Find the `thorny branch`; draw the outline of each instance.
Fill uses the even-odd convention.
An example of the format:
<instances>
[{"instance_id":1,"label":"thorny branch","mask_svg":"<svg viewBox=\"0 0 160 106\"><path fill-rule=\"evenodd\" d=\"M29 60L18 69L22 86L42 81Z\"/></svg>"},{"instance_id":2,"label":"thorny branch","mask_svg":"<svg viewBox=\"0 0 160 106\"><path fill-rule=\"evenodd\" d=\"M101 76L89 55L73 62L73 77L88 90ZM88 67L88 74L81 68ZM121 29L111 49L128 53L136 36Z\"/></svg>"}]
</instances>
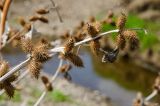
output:
<instances>
[{"instance_id":1,"label":"thorny branch","mask_svg":"<svg viewBox=\"0 0 160 106\"><path fill-rule=\"evenodd\" d=\"M16 72L20 69L24 67L26 66L24 65L28 65L27 64L30 60L30 58L28 58L28 59L22 62L16 66L3 76L0 78L0 82L2 82L12 75L12 74ZM119 30L117 29L115 30L111 30L100 34L95 37L91 38L91 37L85 39L79 42L75 43L74 47L75 46L78 46L86 43L90 41L98 38L105 35L110 35L108 34L119 32ZM64 53L64 48L66 47L63 46L61 47L56 47L50 50L49 51L50 54L61 52Z\"/></svg>"},{"instance_id":2,"label":"thorny branch","mask_svg":"<svg viewBox=\"0 0 160 106\"><path fill-rule=\"evenodd\" d=\"M42 45L43 49L41 48L43 53L41 54L40 52L39 54L36 52L38 56L35 59L33 55L36 53L31 51L33 50L32 45L30 49L31 50L28 50L30 57L28 58L24 61L14 67L9 71L5 74L0 77L0 84L2 84L15 73L26 66L31 60L35 65L34 67L31 63L31 68L35 69L37 68L36 65L42 66L41 65L41 63L47 60L48 58L53 57L54 54L58 53L62 54L59 65L56 71L52 77L50 81L52 85L55 80L60 72L60 68L62 67L63 63L63 59L65 60L66 57L64 56L68 56L67 51L68 53L69 51L71 56L69 59L70 59L73 57L80 60L80 61L78 64L74 64L74 65L81 66L83 67L83 63L79 57L77 56L79 51L80 47L84 44L84 45L89 42L90 43L95 46L91 49L98 50L104 53L102 60L104 62L106 62L106 57L108 54L109 53L101 48L100 47L97 42L102 36L111 34L112 33L118 33L118 40L121 41L117 43L121 45L117 45L113 52L115 52L114 55L112 54L109 55L112 56L110 62L113 62L113 57L115 58L119 51L119 49L123 49L124 47L125 39L124 36L127 38L128 37L132 43L133 44L134 43L137 47L138 43L138 40L135 32L133 31L129 31L125 27L126 17L122 12L122 15L116 23L117 29L104 32L99 34L99 31L95 28L92 29L90 25L91 24L87 24L89 29L86 38L74 42L75 39L70 41L67 46L70 46L67 48L65 44L65 46L55 47L48 50L49 49L44 49L48 51L43 51L44 47L45 48L44 44L43 47ZM4 6L2 13L1 24L0 34L1 38L0 39L0 43L1 43L2 36L5 29L5 26L8 10L12 0L6 0ZM151 99L157 95L159 91L157 90L153 90L153 92L148 96L144 99L143 98L141 104L142 106L147 103L151 100ZM0 44L0 49L4 47L5 46L13 40L19 35L24 35L20 33L26 33L24 28L22 31L18 32L13 36L4 44L2 45ZM41 21L45 23L48 23L48 19L42 16L36 17L37 16L33 17L32 17L30 21L40 20ZM49 90L47 89L48 90L44 90L42 94L39 99L38 99L34 105L34 106L38 106L45 96ZM57 13L60 22L63 22L62 18L58 10L57 6L54 2L53 0L50 0ZM16 84L28 74L28 71L23 72L16 81L11 84ZM75 47L78 46L77 53L77 54L71 54L71 52L73 49L73 47ZM131 28L129 29L131 30L143 30L147 35L147 33L146 29L140 28ZM48 11L42 10L37 12L43 14L48 13ZM0 91L0 95L7 89L3 89ZM110 24L115 24L115 23L110 21ZM110 18L112 17L112 14L109 15L111 16L107 16ZM93 18L91 21L95 21ZM108 20L103 21L106 22L108 22ZM40 68L41 67L38 67L38 71ZM76 61L72 61L73 63ZM38 74L37 77L39 74L39 73L35 73ZM9 96L12 97L13 95ZM31 25L30 22L29 25ZM32 29L31 27L30 31ZM47 43L44 41L43 41L43 42ZM39 49L38 47L37 51ZM44 56L44 57L42 56L43 54ZM14 93L13 91L12 94Z\"/></svg>"}]
</instances>

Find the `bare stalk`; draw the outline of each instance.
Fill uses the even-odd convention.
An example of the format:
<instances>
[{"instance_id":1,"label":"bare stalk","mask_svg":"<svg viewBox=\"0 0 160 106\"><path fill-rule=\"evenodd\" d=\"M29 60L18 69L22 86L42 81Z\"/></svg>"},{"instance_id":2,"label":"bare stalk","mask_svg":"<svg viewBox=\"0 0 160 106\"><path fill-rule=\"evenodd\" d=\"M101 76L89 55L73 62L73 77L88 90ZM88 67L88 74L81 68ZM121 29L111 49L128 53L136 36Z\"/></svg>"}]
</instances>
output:
<instances>
[{"instance_id":1,"label":"bare stalk","mask_svg":"<svg viewBox=\"0 0 160 106\"><path fill-rule=\"evenodd\" d=\"M30 58L28 58L28 59L24 61L12 68L9 72L4 75L5 76L0 77L0 82L2 82L12 75L13 74L18 71L22 68L26 66L25 65L30 61Z\"/></svg>"},{"instance_id":2,"label":"bare stalk","mask_svg":"<svg viewBox=\"0 0 160 106\"><path fill-rule=\"evenodd\" d=\"M0 44L1 46L1 41L2 35L5 29L5 25L6 21L9 8L10 4L11 4L12 0L5 0L5 2L2 14L1 23L0 28L1 26L0 31Z\"/></svg>"},{"instance_id":3,"label":"bare stalk","mask_svg":"<svg viewBox=\"0 0 160 106\"><path fill-rule=\"evenodd\" d=\"M93 38L89 37L79 42L75 43L74 47L75 46L78 46L86 43L92 40L94 40L103 36L106 35L113 33L119 32L119 30L117 29L113 30L111 30L97 35L97 36ZM56 47L58 48L54 48L48 51L51 53L56 52L63 52L64 47Z\"/></svg>"},{"instance_id":4,"label":"bare stalk","mask_svg":"<svg viewBox=\"0 0 160 106\"><path fill-rule=\"evenodd\" d=\"M55 73L52 77L51 79L51 83L55 82L54 81L57 77L60 71L59 72L61 65L62 67L63 61L62 59L61 59L58 67ZM44 90L40 97L36 102L34 105L34 106L38 106L43 99L47 93L47 92L48 91Z\"/></svg>"},{"instance_id":5,"label":"bare stalk","mask_svg":"<svg viewBox=\"0 0 160 106\"><path fill-rule=\"evenodd\" d=\"M145 98L144 102L148 102L149 101L158 94L158 91L156 90L155 89L152 93Z\"/></svg>"},{"instance_id":6,"label":"bare stalk","mask_svg":"<svg viewBox=\"0 0 160 106\"><path fill-rule=\"evenodd\" d=\"M53 0L50 0L57 13L59 19L62 24L63 21L61 16L55 3Z\"/></svg>"}]
</instances>

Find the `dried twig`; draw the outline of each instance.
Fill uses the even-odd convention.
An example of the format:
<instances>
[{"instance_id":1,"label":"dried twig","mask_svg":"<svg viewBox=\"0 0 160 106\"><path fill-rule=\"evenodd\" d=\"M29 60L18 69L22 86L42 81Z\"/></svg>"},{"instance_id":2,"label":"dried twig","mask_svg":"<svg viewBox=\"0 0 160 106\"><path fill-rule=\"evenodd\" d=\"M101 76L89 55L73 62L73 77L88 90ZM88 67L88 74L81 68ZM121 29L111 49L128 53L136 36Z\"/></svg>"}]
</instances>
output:
<instances>
[{"instance_id":1,"label":"dried twig","mask_svg":"<svg viewBox=\"0 0 160 106\"><path fill-rule=\"evenodd\" d=\"M5 0L5 2L2 14L1 23L0 28L1 26L0 31L0 47L1 45L1 38L3 33L5 29L5 25L7 17L7 12L8 14L9 7L12 1L13 0Z\"/></svg>"},{"instance_id":2,"label":"dried twig","mask_svg":"<svg viewBox=\"0 0 160 106\"><path fill-rule=\"evenodd\" d=\"M26 66L26 65L30 60L30 58L27 59L14 67L7 73L3 76L1 77L0 78L0 82L2 82L12 75L13 74L21 69Z\"/></svg>"},{"instance_id":3,"label":"dried twig","mask_svg":"<svg viewBox=\"0 0 160 106\"><path fill-rule=\"evenodd\" d=\"M61 23L62 21L63 23L62 17L61 16L55 3L53 0L50 0L57 13L58 17Z\"/></svg>"},{"instance_id":4,"label":"dried twig","mask_svg":"<svg viewBox=\"0 0 160 106\"><path fill-rule=\"evenodd\" d=\"M51 80L52 84L57 77L60 71L59 72L61 65L62 67L63 61L62 59L61 59L58 67L54 75L52 76ZM46 89L45 91L43 91L42 95L40 97L36 102L34 105L34 106L38 106L43 99L47 93Z\"/></svg>"},{"instance_id":5,"label":"dried twig","mask_svg":"<svg viewBox=\"0 0 160 106\"><path fill-rule=\"evenodd\" d=\"M99 38L105 35L109 35L111 33L115 33L120 31L117 29L113 30L111 30L97 35L97 36L92 38L90 37L83 40L79 42L75 43L74 47L75 46L78 46L84 44L88 42ZM0 82L2 82L6 79L11 75L16 72L23 67L25 67L25 65L29 62L30 58L28 58L28 59L24 61L16 66L10 71L0 78ZM49 53L51 54L51 56L55 53L61 52L64 53L64 48L66 47L61 46L63 47L56 47L50 50L49 49Z\"/></svg>"}]
</instances>

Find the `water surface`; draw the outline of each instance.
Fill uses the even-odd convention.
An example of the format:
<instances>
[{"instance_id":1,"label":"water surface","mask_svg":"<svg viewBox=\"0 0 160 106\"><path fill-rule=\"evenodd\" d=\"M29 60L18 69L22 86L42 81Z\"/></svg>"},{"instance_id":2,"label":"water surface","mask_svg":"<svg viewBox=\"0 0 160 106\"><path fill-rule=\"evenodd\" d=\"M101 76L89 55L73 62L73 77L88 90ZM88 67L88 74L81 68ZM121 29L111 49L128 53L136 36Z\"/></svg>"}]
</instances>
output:
<instances>
[{"instance_id":1,"label":"water surface","mask_svg":"<svg viewBox=\"0 0 160 106\"><path fill-rule=\"evenodd\" d=\"M148 70L139 67L135 65L134 66L132 62L127 62L127 63L120 61L118 61L112 64L108 63L102 64L99 59L95 58L87 52L82 52L84 53L80 53L85 65L85 68L81 68L73 67L73 68L70 72L73 82L89 88L91 89L98 90L103 94L111 98L111 100L114 106L131 106L133 100L136 96L137 91L141 91L146 95L147 95L151 89L151 87L147 85L152 85L154 79L156 75ZM25 54L18 53L16 54L3 54L5 59L9 61L11 65L12 66L13 66L19 63L25 59ZM49 73L54 73L58 65L59 61L56 56L51 59L44 66L44 70Z\"/></svg>"}]
</instances>

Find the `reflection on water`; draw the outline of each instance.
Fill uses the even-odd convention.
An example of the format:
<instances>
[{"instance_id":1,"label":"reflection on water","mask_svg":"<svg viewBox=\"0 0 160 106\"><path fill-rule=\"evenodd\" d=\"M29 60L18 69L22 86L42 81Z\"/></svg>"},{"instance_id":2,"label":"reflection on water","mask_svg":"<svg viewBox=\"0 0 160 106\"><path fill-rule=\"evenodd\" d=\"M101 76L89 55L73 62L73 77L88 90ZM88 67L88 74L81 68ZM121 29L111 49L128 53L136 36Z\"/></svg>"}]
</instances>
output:
<instances>
[{"instance_id":1,"label":"reflection on water","mask_svg":"<svg viewBox=\"0 0 160 106\"><path fill-rule=\"evenodd\" d=\"M80 68L74 67L71 71L70 73L72 77L73 81L81 85L88 87L88 88L98 90L109 97L110 97L113 102L115 106L131 106L131 105L133 98L135 98L137 91L143 91L143 93L147 94L151 89L151 87L147 85L152 85L154 79L156 75L149 71L132 64L131 62L126 63L122 62L117 62L112 64L106 63L108 64L103 64L99 62L101 61L91 57L88 52L84 52L80 54L85 64L85 68ZM17 55L11 54L5 54L5 59L9 61L12 66L19 63L19 62L24 60L26 55L22 54L15 54ZM46 72L53 73L58 65L59 60L55 57L45 64L44 69Z\"/></svg>"}]
</instances>

